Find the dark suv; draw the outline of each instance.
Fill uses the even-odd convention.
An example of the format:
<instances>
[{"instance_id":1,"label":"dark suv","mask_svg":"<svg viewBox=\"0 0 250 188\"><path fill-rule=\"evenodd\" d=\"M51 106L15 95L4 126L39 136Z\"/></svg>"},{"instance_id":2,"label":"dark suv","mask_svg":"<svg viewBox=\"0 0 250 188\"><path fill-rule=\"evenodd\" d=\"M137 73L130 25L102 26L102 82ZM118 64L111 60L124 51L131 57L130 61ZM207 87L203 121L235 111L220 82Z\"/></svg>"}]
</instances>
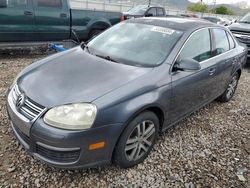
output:
<instances>
[{"instance_id":1,"label":"dark suv","mask_svg":"<svg viewBox=\"0 0 250 188\"><path fill-rule=\"evenodd\" d=\"M233 34L238 40L240 42L246 45L248 50L248 59L250 56L250 13L249 13L243 17L243 18L229 26L229 28Z\"/></svg>"}]
</instances>

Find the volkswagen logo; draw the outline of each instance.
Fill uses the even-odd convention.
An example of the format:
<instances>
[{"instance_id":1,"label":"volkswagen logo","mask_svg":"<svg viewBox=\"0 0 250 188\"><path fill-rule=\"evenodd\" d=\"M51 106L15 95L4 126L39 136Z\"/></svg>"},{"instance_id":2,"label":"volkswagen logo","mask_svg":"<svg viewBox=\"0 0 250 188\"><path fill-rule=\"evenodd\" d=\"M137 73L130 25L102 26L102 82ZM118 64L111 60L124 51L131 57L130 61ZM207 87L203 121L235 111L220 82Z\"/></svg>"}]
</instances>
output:
<instances>
[{"instance_id":1,"label":"volkswagen logo","mask_svg":"<svg viewBox=\"0 0 250 188\"><path fill-rule=\"evenodd\" d=\"M25 101L25 95L22 93L17 97L16 104L17 109L20 109L23 105Z\"/></svg>"}]
</instances>

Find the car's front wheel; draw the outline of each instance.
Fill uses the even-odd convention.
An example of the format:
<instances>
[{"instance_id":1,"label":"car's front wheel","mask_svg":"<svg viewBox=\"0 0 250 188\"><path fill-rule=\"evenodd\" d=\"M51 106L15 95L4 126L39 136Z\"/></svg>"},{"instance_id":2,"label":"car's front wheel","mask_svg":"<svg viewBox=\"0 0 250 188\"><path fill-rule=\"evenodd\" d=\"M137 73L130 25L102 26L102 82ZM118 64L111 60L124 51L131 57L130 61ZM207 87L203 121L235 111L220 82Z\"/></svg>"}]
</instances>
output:
<instances>
[{"instance_id":1,"label":"car's front wheel","mask_svg":"<svg viewBox=\"0 0 250 188\"><path fill-rule=\"evenodd\" d=\"M238 72L236 72L231 79L230 83L228 85L227 89L225 91L217 100L221 102L227 102L231 100L234 95L237 88L238 83L239 79L240 76Z\"/></svg>"},{"instance_id":2,"label":"car's front wheel","mask_svg":"<svg viewBox=\"0 0 250 188\"><path fill-rule=\"evenodd\" d=\"M126 168L131 167L140 163L146 158L152 149L158 136L159 130L159 121L157 116L153 112L147 111L142 113L132 120L125 129L119 140L115 150L114 157L114 162L122 168Z\"/></svg>"}]
</instances>

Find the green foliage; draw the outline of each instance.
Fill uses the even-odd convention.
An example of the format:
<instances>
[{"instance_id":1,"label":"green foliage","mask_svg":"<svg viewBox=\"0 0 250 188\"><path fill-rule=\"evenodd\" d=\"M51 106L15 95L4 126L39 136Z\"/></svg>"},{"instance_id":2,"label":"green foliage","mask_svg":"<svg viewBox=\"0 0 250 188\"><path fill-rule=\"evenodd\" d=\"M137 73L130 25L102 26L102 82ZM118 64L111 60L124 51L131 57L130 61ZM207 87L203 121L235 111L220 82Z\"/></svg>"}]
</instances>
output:
<instances>
[{"instance_id":1,"label":"green foliage","mask_svg":"<svg viewBox=\"0 0 250 188\"><path fill-rule=\"evenodd\" d=\"M194 3L188 6L188 10L194 12L200 12L205 13L209 12L217 14L223 14L230 15L234 15L234 12L230 9L224 6L220 6L213 9L209 10L208 6L206 4L202 3L198 2L200 3Z\"/></svg>"},{"instance_id":2,"label":"green foliage","mask_svg":"<svg viewBox=\"0 0 250 188\"><path fill-rule=\"evenodd\" d=\"M193 3L195 4L190 4L192 5L188 6L188 10L194 12L208 12L208 6L206 4L200 3Z\"/></svg>"},{"instance_id":3,"label":"green foliage","mask_svg":"<svg viewBox=\"0 0 250 188\"><path fill-rule=\"evenodd\" d=\"M221 6L217 7L211 10L212 13L218 14L233 15L234 15L234 12L226 7L224 6Z\"/></svg>"}]
</instances>

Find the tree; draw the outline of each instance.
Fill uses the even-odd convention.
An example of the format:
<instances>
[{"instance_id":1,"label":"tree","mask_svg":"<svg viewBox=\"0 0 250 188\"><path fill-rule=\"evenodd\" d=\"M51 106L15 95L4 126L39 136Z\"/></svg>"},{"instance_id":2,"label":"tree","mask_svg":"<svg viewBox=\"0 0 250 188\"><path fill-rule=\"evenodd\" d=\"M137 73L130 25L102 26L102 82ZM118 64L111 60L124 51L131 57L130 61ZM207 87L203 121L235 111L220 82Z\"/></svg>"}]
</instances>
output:
<instances>
[{"instance_id":1,"label":"tree","mask_svg":"<svg viewBox=\"0 0 250 188\"><path fill-rule=\"evenodd\" d=\"M194 12L208 12L208 6L205 4L198 2L200 3L195 3L190 5L189 7L188 5L188 10Z\"/></svg>"},{"instance_id":2,"label":"tree","mask_svg":"<svg viewBox=\"0 0 250 188\"><path fill-rule=\"evenodd\" d=\"M217 7L211 10L211 12L212 12L216 14L221 14L230 15L234 15L234 12L226 7L224 6L221 6Z\"/></svg>"}]
</instances>

